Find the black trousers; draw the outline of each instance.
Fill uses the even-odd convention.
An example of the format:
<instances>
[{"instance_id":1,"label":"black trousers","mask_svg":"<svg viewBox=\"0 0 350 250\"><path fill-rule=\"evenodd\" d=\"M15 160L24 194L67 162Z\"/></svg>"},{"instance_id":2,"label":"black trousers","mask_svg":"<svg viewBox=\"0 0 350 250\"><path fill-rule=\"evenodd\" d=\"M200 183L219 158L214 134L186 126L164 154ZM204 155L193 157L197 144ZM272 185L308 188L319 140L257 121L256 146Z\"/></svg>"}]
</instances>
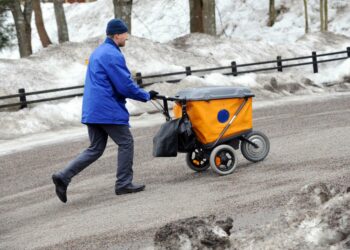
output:
<instances>
[{"instance_id":1,"label":"black trousers","mask_svg":"<svg viewBox=\"0 0 350 250\"><path fill-rule=\"evenodd\" d=\"M129 128L127 125L116 125L94 124L87 124L90 142L90 146L72 161L61 171L59 173L65 182L68 185L72 178L98 159L103 153L107 143L108 137L109 135L118 146L118 151L116 181L116 188L121 188L130 184L133 179L133 168L132 170L133 163L134 147L133 138Z\"/></svg>"}]
</instances>

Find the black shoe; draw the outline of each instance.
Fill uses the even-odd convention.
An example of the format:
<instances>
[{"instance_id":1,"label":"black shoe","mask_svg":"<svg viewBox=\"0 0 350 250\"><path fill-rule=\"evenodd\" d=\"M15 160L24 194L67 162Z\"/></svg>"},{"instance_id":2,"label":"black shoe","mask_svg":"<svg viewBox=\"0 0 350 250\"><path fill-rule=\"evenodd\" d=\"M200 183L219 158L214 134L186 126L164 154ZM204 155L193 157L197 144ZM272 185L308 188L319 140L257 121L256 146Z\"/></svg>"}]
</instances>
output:
<instances>
[{"instance_id":1,"label":"black shoe","mask_svg":"<svg viewBox=\"0 0 350 250\"><path fill-rule=\"evenodd\" d=\"M129 184L128 186L121 188L115 190L116 195L128 194L129 193L134 193L142 191L145 189L145 185Z\"/></svg>"},{"instance_id":2,"label":"black shoe","mask_svg":"<svg viewBox=\"0 0 350 250\"><path fill-rule=\"evenodd\" d=\"M55 185L56 189L56 193L59 199L64 203L68 202L67 201L66 190L67 192L67 186L63 181L61 177L57 174L53 174L52 177L52 179Z\"/></svg>"}]
</instances>

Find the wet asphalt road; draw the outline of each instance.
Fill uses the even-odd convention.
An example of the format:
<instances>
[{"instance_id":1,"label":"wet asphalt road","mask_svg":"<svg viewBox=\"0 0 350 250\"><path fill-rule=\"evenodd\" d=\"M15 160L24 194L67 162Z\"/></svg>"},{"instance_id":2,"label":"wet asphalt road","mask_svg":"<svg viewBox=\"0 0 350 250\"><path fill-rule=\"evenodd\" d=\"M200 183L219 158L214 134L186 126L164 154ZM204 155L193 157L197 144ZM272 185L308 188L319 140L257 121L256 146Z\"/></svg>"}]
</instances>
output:
<instances>
[{"instance_id":1,"label":"wet asphalt road","mask_svg":"<svg viewBox=\"0 0 350 250\"><path fill-rule=\"evenodd\" d=\"M68 190L68 204L63 204L56 198L51 180L52 173L62 168L89 144L87 138L35 148L30 150L0 157L0 249L135 249L151 247L155 230L169 221L192 216L202 216L214 214L220 217L231 216L234 220L234 230L244 229L267 223L277 218L286 203L303 185L321 181L338 185L350 185L350 94L345 94L302 103L292 102L282 106L268 106L254 111L254 129L262 131L268 135L271 143L270 154L265 161L253 164L244 159L239 151L238 167L233 174L226 176L219 176L210 169L204 173L195 173L187 167L183 153L175 158L152 158L152 138L159 127L144 128L132 130L135 139L134 182L147 184L146 191L137 194L118 196L114 195L116 148L111 141L102 157L73 180Z\"/></svg>"}]
</instances>

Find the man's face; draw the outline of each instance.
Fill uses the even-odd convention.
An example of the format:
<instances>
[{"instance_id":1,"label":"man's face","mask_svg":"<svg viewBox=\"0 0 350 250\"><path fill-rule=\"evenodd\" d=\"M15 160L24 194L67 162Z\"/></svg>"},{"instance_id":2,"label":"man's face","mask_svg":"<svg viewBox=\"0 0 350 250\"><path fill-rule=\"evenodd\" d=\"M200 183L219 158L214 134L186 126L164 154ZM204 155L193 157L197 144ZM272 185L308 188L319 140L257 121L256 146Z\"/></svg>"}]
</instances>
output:
<instances>
[{"instance_id":1,"label":"man's face","mask_svg":"<svg viewBox=\"0 0 350 250\"><path fill-rule=\"evenodd\" d=\"M114 37L114 39L116 43L119 47L124 47L127 39L128 39L128 33L126 32L127 33L120 34L116 34Z\"/></svg>"}]
</instances>

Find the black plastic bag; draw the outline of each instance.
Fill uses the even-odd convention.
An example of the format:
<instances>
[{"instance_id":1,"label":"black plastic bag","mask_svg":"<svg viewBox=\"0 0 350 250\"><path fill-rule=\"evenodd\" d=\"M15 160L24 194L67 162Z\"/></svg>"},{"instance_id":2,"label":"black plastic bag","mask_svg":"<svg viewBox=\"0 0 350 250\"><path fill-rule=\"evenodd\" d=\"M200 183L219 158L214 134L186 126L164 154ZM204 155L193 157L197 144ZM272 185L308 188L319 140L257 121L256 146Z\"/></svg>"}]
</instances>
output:
<instances>
[{"instance_id":1,"label":"black plastic bag","mask_svg":"<svg viewBox=\"0 0 350 250\"><path fill-rule=\"evenodd\" d=\"M153 156L156 157L173 157L177 156L178 146L178 132L179 126L181 119L177 119L173 120L170 120L163 124L153 139Z\"/></svg>"},{"instance_id":2,"label":"black plastic bag","mask_svg":"<svg viewBox=\"0 0 350 250\"><path fill-rule=\"evenodd\" d=\"M196 138L194 133L192 129L192 125L188 117L183 117L180 122L180 123L178 131L178 152L188 152L192 151L195 147L196 143Z\"/></svg>"}]
</instances>

